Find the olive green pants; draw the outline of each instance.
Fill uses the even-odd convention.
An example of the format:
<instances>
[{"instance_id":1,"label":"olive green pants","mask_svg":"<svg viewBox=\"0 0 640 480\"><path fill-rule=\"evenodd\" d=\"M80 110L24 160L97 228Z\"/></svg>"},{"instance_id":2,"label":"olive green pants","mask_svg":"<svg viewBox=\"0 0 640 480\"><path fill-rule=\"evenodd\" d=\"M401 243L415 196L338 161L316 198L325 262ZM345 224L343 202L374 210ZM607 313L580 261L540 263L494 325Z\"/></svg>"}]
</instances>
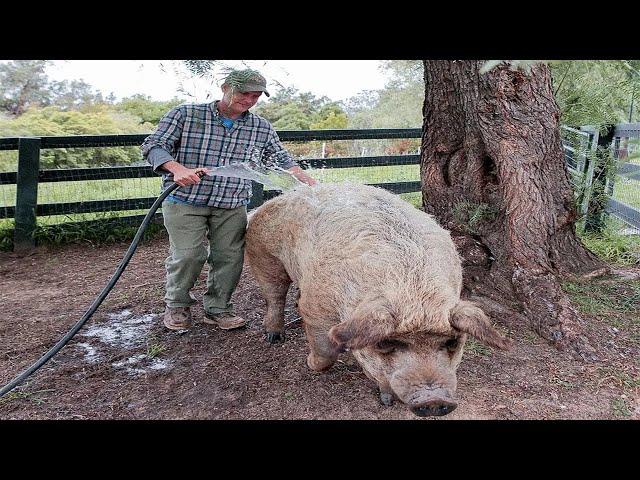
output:
<instances>
[{"instance_id":1,"label":"olive green pants","mask_svg":"<svg viewBox=\"0 0 640 480\"><path fill-rule=\"evenodd\" d=\"M185 307L193 305L196 301L190 292L198 278L206 260L208 263L207 290L203 297L204 312L213 313L230 312L233 308L230 300L239 280L242 271L247 220L246 206L230 209L210 207L198 207L166 200L162 204L164 223L169 235L170 253L165 261L166 273L166 283L165 304L170 307Z\"/></svg>"}]
</instances>

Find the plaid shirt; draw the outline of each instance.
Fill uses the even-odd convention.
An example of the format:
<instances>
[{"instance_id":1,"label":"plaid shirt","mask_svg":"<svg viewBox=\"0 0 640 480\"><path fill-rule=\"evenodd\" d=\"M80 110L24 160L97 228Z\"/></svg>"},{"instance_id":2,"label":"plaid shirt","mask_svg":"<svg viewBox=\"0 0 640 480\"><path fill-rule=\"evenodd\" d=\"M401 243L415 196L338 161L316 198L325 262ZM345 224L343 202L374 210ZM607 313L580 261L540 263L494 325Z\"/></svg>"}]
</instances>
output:
<instances>
[{"instance_id":1,"label":"plaid shirt","mask_svg":"<svg viewBox=\"0 0 640 480\"><path fill-rule=\"evenodd\" d=\"M224 166L233 163L259 159L264 162L266 158L285 170L297 165L284 147L272 125L265 119L248 111L234 121L234 125L230 128L223 127L216 102L205 104L187 104L178 106L169 111L160 121L156 131L147 137L141 146L142 156L152 165L155 172L165 162L174 160L188 168ZM231 209L248 203L251 195L251 180L232 177L210 176L206 175L197 184L179 188L172 193L171 197L180 202L200 206L208 206ZM173 175L167 172L163 174L163 191L173 180Z\"/></svg>"}]
</instances>

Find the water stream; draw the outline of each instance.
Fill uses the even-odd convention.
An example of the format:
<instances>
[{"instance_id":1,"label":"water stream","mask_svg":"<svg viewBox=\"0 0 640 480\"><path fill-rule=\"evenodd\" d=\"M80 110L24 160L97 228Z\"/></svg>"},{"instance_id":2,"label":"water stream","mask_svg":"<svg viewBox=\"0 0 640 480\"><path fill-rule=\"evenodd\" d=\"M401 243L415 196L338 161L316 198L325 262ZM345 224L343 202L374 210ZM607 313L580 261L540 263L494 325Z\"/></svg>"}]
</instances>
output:
<instances>
[{"instance_id":1,"label":"water stream","mask_svg":"<svg viewBox=\"0 0 640 480\"><path fill-rule=\"evenodd\" d=\"M281 168L274 165L251 164L244 162L217 167L209 167L209 176L220 176L233 177L253 180L262 184L269 189L276 190L283 192L288 191L305 184L297 179L289 172Z\"/></svg>"}]
</instances>

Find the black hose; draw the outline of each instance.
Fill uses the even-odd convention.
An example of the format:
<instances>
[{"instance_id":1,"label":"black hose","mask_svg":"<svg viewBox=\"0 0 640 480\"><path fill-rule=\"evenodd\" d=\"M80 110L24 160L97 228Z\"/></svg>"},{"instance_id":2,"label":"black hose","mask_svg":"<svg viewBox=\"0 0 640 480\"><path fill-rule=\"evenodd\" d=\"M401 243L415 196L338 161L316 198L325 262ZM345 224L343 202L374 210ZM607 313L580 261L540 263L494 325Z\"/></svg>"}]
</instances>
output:
<instances>
[{"instance_id":1,"label":"black hose","mask_svg":"<svg viewBox=\"0 0 640 480\"><path fill-rule=\"evenodd\" d=\"M63 338L36 362L28 368L0 390L0 398L21 383L34 372L43 365L61 349L79 330L94 313L111 290L128 264L153 216L165 198L179 186L177 183L172 183L154 202L139 228L132 242L123 259L108 283L83 316Z\"/></svg>"}]
</instances>

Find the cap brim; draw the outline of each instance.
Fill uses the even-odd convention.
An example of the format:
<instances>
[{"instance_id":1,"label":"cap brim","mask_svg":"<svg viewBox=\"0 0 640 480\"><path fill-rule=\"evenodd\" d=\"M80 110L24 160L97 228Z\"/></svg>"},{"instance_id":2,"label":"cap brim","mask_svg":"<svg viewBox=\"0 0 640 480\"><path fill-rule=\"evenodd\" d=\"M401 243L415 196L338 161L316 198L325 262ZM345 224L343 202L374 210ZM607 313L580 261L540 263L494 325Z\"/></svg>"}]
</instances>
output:
<instances>
[{"instance_id":1,"label":"cap brim","mask_svg":"<svg viewBox=\"0 0 640 480\"><path fill-rule=\"evenodd\" d=\"M271 97L265 86L257 84L245 84L240 91L245 92L259 91L264 92L267 97Z\"/></svg>"}]
</instances>

